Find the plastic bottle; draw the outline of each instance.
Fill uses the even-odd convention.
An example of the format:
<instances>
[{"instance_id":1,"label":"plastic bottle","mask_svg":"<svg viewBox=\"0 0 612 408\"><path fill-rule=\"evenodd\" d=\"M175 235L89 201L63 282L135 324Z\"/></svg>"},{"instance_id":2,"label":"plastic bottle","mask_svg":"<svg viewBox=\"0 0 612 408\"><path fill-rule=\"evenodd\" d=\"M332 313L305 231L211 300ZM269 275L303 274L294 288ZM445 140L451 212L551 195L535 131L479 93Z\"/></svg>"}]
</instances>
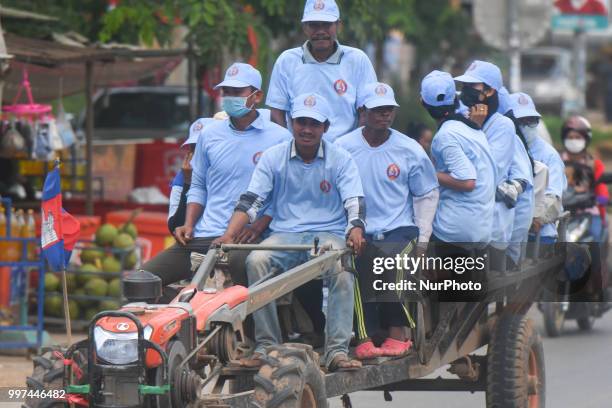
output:
<instances>
[{"instance_id":1,"label":"plastic bottle","mask_svg":"<svg viewBox=\"0 0 612 408\"><path fill-rule=\"evenodd\" d=\"M8 241L6 244L6 260L10 262L14 262L20 260L20 243L16 241ZM14 209L11 209L10 218L10 234L9 238L16 238L20 237L21 227Z\"/></svg>"},{"instance_id":2,"label":"plastic bottle","mask_svg":"<svg viewBox=\"0 0 612 408\"><path fill-rule=\"evenodd\" d=\"M5 211L4 207L0 206L0 261L6 261L6 242L2 240L5 239L7 234L6 227L6 218Z\"/></svg>"},{"instance_id":3,"label":"plastic bottle","mask_svg":"<svg viewBox=\"0 0 612 408\"><path fill-rule=\"evenodd\" d=\"M36 238L36 226L34 214L34 210L30 209L29 208L23 229L22 237L26 238ZM28 260L32 261L37 259L37 249L38 245L36 241L32 241L27 244L27 254Z\"/></svg>"}]
</instances>

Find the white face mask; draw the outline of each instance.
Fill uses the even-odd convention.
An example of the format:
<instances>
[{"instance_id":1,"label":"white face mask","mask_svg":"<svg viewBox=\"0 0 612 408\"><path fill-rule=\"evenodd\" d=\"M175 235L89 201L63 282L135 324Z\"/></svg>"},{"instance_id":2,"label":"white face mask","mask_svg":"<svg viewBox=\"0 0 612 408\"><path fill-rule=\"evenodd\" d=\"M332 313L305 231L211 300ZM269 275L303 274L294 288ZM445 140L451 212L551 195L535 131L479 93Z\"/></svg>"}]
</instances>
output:
<instances>
[{"instance_id":1,"label":"white face mask","mask_svg":"<svg viewBox=\"0 0 612 408\"><path fill-rule=\"evenodd\" d=\"M531 145L538 137L538 132L537 128L532 128L528 126L520 126L520 129L525 138L528 145Z\"/></svg>"},{"instance_id":2,"label":"white face mask","mask_svg":"<svg viewBox=\"0 0 612 408\"><path fill-rule=\"evenodd\" d=\"M576 154L577 154L583 151L586 147L586 140L584 139L566 139L564 143L565 148L571 153Z\"/></svg>"}]
</instances>

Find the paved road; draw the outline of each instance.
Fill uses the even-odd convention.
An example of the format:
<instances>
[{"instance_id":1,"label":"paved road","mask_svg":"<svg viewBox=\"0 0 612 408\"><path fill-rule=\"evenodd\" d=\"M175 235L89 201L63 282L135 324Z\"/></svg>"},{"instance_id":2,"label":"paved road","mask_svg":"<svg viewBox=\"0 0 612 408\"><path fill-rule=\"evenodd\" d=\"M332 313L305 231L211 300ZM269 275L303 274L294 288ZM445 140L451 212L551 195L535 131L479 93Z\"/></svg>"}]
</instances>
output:
<instances>
[{"instance_id":1,"label":"paved road","mask_svg":"<svg viewBox=\"0 0 612 408\"><path fill-rule=\"evenodd\" d=\"M550 339L543 336L545 357L547 390L546 395L546 406L553 408L608 408L612 406L612 312L608 312L603 318L597 320L593 331L589 333L579 332L574 321L566 322L564 335L560 338ZM382 392L359 392L351 395L351 400L354 408L368 408L372 407L387 408L472 408L485 407L485 393L427 392L393 392L393 401L388 403L384 401ZM535 321L541 334L544 333L543 322L540 313L533 310L529 314ZM342 408L339 397L330 401L330 408ZM446 369L435 372L434 377L441 375L446 377Z\"/></svg>"}]
</instances>

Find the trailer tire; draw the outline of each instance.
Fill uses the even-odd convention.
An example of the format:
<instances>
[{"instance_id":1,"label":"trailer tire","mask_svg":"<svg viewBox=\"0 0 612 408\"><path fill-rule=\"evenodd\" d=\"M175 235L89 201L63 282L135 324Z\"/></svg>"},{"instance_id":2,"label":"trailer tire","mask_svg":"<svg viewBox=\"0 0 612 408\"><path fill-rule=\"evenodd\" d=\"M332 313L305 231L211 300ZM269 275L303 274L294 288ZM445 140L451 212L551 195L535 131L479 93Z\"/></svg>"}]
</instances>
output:
<instances>
[{"instance_id":1,"label":"trailer tire","mask_svg":"<svg viewBox=\"0 0 612 408\"><path fill-rule=\"evenodd\" d=\"M545 326L545 330L548 337L554 338L558 337L562 334L563 330L563 326L565 321L565 313L561 308L560 303L554 302L543 302L541 306L541 310L543 315Z\"/></svg>"},{"instance_id":2,"label":"trailer tire","mask_svg":"<svg viewBox=\"0 0 612 408\"><path fill-rule=\"evenodd\" d=\"M33 374L25 379L28 391L38 391L63 390L63 379L64 367L62 359L55 353L58 352L64 354L67 350L59 347L53 347L49 348L44 348L40 354L33 358ZM22 408L63 408L69 406L61 399L34 399L26 398Z\"/></svg>"},{"instance_id":3,"label":"trailer tire","mask_svg":"<svg viewBox=\"0 0 612 408\"><path fill-rule=\"evenodd\" d=\"M309 345L288 343L283 345L269 347L262 366L254 378L255 388L253 398L254 405L263 408L327 408L327 400L323 375L320 369L318 355Z\"/></svg>"},{"instance_id":4,"label":"trailer tire","mask_svg":"<svg viewBox=\"0 0 612 408\"><path fill-rule=\"evenodd\" d=\"M520 314L510 314L501 317L495 326L487 352L487 373L486 404L487 408L545 408L545 373L543 348L541 339L534 326L533 321Z\"/></svg>"}]
</instances>

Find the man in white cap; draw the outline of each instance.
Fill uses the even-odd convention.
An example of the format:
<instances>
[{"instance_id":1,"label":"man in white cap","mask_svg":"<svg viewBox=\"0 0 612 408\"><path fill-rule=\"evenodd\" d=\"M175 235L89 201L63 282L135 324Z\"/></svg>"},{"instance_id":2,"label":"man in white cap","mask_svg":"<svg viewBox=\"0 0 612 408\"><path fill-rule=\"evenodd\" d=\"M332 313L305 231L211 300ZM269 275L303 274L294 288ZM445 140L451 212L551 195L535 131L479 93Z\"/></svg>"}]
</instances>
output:
<instances>
[{"instance_id":1,"label":"man in white cap","mask_svg":"<svg viewBox=\"0 0 612 408\"><path fill-rule=\"evenodd\" d=\"M323 135L330 127L330 106L323 96L313 93L298 95L292 102L292 124L294 139L269 149L262 155L248 187L240 198L226 232L216 243L232 243L234 237L249 221L253 222L265 202L270 201L273 218L270 228L273 233L261 244L311 244L318 237L322 245L330 244L335 248L343 248L348 244L359 254L364 246L365 215L364 196L358 170L354 161L344 149L322 139ZM348 357L348 347L352 332L354 297L354 276L339 264L325 273L329 292L327 310L325 352L325 363L330 371L359 368L362 364ZM259 281L275 267L281 273L307 261L310 255L306 252L254 251L247 258L247 273L250 284ZM275 304L271 303L253 314L255 326L256 348L252 359L243 361L243 365L254 366L260 365L267 346L283 343Z\"/></svg>"},{"instance_id":2,"label":"man in white cap","mask_svg":"<svg viewBox=\"0 0 612 408\"><path fill-rule=\"evenodd\" d=\"M548 182L542 199L536 200L533 225L534 232L541 231L541 243L548 244L556 243L557 233L555 222L563 211L562 202L562 196L567 187L567 181L565 173L565 166L558 152L551 146L538 136L537 126L541 118L530 96L524 93L515 93L510 95L510 108L520 131L524 136L529 148L529 152L535 161L541 162L548 167ZM529 237L532 241L535 236Z\"/></svg>"},{"instance_id":3,"label":"man in white cap","mask_svg":"<svg viewBox=\"0 0 612 408\"><path fill-rule=\"evenodd\" d=\"M255 108L263 99L261 88L262 81L260 73L249 64L234 63L227 69L224 81L216 86L222 90L222 108L229 115L228 119L209 123L204 128L197 142L191 165L193 169L190 189L187 194L187 207L184 225L175 229L176 244L148 263L143 268L161 277L164 285L191 277L190 252L205 253L213 240L223 234L231 217L235 203L246 188L257 163L263 152L270 147L290 139L291 136L287 130L270 121L264 120ZM262 215L249 226L243 229L235 239L240 242L254 242L267 227L271 219L268 215ZM239 283L243 283L240 278L235 280Z\"/></svg>"},{"instance_id":4,"label":"man in white cap","mask_svg":"<svg viewBox=\"0 0 612 408\"><path fill-rule=\"evenodd\" d=\"M315 92L326 98L332 108L330 129L325 134L325 139L333 142L337 138L355 129L358 124L356 100L360 88L366 84L376 82L376 74L367 55L361 50L339 44L337 40L337 33L340 23L340 13L335 0L306 0L302 22L304 32L308 39L301 47L290 49L282 53L276 61L271 77L266 104L271 107L271 119L281 125L287 127L287 115L290 110L291 101L299 94L311 92Z\"/></svg>"},{"instance_id":5,"label":"man in white cap","mask_svg":"<svg viewBox=\"0 0 612 408\"><path fill-rule=\"evenodd\" d=\"M436 173L430 159L418 142L391 128L398 105L395 99L393 89L387 84L375 82L364 86L359 104L364 107L365 126L337 139L335 143L348 151L357 164L364 189L367 211L366 240L368 244L364 254L356 260L359 280L359 289L355 296L361 295L362 302L356 301L356 332L359 343L355 351L357 358L368 359L383 356L395 357L408 353L411 343L407 336L408 319L402 303L395 292L385 293L383 301L377 301L382 294L373 291L373 263L375 258L386 257L395 258L396 254L412 254L418 245L426 247L432 231L432 224L438 202L438 183ZM388 329L388 335L380 347L375 347L369 335L380 330L382 325ZM403 279L399 272L392 271L384 279L394 283Z\"/></svg>"},{"instance_id":6,"label":"man in white cap","mask_svg":"<svg viewBox=\"0 0 612 408\"><path fill-rule=\"evenodd\" d=\"M432 157L438 176L440 187L439 203L434 220L431 241L460 245L464 243L483 248L490 242L493 224L496 166L485 135L478 125L461 115L454 113L458 106L454 80L447 72L433 71L424 78L421 85L421 96L423 105L429 113L439 124L439 129L432 142Z\"/></svg>"},{"instance_id":7,"label":"man in white cap","mask_svg":"<svg viewBox=\"0 0 612 408\"><path fill-rule=\"evenodd\" d=\"M499 92L503 86L503 81L501 70L495 65L489 62L476 60L471 64L463 75L454 79L463 84L460 100L470 109L470 117L480 123L489 143L490 149L497 166L495 185L497 189L493 231L491 245L493 254L490 260L493 269L506 270L506 260L505 251L511 239L514 220L514 210L512 206L507 205L508 199L516 201L519 195L524 192L528 184L527 180L511 178L511 168L516 149L516 133L514 125L510 119L499 113Z\"/></svg>"}]
</instances>

